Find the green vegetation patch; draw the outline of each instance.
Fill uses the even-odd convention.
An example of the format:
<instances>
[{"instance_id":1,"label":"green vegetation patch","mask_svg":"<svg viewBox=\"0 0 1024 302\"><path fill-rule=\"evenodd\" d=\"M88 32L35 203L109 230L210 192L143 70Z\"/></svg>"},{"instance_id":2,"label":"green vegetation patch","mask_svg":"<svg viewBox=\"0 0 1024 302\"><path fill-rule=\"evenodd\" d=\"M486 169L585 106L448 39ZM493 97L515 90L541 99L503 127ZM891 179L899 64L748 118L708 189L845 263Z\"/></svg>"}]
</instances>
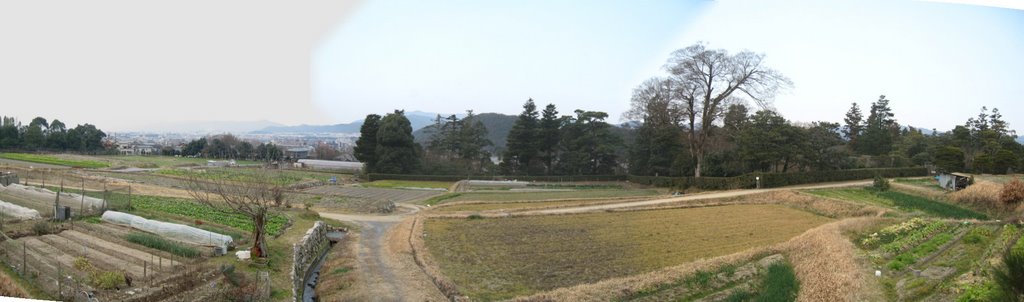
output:
<instances>
[{"instance_id":1,"label":"green vegetation patch","mask_svg":"<svg viewBox=\"0 0 1024 302\"><path fill-rule=\"evenodd\" d=\"M768 267L768 272L762 287L762 291L751 301L766 302L782 302L795 301L799 290L800 283L792 266L784 262L779 262Z\"/></svg>"},{"instance_id":2,"label":"green vegetation patch","mask_svg":"<svg viewBox=\"0 0 1024 302\"><path fill-rule=\"evenodd\" d=\"M185 199L155 196L137 195L133 195L131 200L133 209L160 212L182 216L200 220L208 221L245 231L250 232L255 228L249 216L239 213L227 211L204 204ZM266 225L266 230L267 234L273 236L279 234L287 224L288 219L281 215L270 215Z\"/></svg>"},{"instance_id":3,"label":"green vegetation patch","mask_svg":"<svg viewBox=\"0 0 1024 302\"><path fill-rule=\"evenodd\" d=\"M200 256L200 252L194 248L173 242L151 234L143 233L133 233L126 235L125 239L130 242L144 246L168 252L180 256L188 258L196 258Z\"/></svg>"},{"instance_id":4,"label":"green vegetation patch","mask_svg":"<svg viewBox=\"0 0 1024 302\"><path fill-rule=\"evenodd\" d=\"M984 220L989 218L984 214L957 206L933 200L927 198L894 191L887 191L885 192L880 192L879 195L892 201L895 206L908 209L919 210L935 216L958 219L975 219Z\"/></svg>"},{"instance_id":5,"label":"green vegetation patch","mask_svg":"<svg viewBox=\"0 0 1024 302\"><path fill-rule=\"evenodd\" d=\"M107 163L89 160L77 160L63 159L48 155L16 153L0 153L0 158L30 162L38 163L73 167L84 168L105 168L110 166Z\"/></svg>"},{"instance_id":6,"label":"green vegetation patch","mask_svg":"<svg viewBox=\"0 0 1024 302\"><path fill-rule=\"evenodd\" d=\"M975 219L984 220L989 218L986 215L969 209L919 196L893 191L888 191L880 192L866 188L842 188L838 189L831 189L809 190L805 192L810 194L828 198L840 199L877 205L911 211L917 210L933 216L958 219Z\"/></svg>"}]
</instances>

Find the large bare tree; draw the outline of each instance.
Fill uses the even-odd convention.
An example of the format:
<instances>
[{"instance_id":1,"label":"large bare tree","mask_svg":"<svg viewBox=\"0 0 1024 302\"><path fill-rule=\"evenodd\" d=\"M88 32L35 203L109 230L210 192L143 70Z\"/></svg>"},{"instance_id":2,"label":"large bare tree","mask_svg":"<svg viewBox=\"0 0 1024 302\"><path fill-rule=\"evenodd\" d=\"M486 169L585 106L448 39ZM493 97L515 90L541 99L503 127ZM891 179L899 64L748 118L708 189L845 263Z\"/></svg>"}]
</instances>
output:
<instances>
[{"instance_id":1,"label":"large bare tree","mask_svg":"<svg viewBox=\"0 0 1024 302\"><path fill-rule=\"evenodd\" d=\"M748 99L763 108L769 107L773 98L780 90L792 87L792 83L787 77L763 64L764 55L747 51L731 54L721 49L709 49L701 42L672 53L664 68L670 73L673 107L680 116L676 119L682 122L691 155L696 164L694 175L700 178L707 149L707 143L715 124L724 114L730 103L741 102Z\"/></svg>"},{"instance_id":2,"label":"large bare tree","mask_svg":"<svg viewBox=\"0 0 1024 302\"><path fill-rule=\"evenodd\" d=\"M268 219L268 215L273 208L281 206L284 200L284 187L276 179L278 174L265 171L249 174L243 181L234 181L223 178L209 179L204 179L195 174L188 176L188 192L197 200L216 209L240 213L249 217L253 223L251 257L258 258L264 258L269 255L266 243L266 227Z\"/></svg>"}]
</instances>

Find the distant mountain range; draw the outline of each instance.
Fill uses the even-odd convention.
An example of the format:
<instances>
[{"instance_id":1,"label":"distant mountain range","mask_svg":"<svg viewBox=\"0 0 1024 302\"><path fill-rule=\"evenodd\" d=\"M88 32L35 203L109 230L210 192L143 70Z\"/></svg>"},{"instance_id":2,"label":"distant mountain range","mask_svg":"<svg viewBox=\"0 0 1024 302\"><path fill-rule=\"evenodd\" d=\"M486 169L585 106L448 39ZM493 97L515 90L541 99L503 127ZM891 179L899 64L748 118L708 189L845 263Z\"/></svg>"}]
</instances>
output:
<instances>
[{"instance_id":1,"label":"distant mountain range","mask_svg":"<svg viewBox=\"0 0 1024 302\"><path fill-rule=\"evenodd\" d=\"M363 120L358 120L350 123L329 125L306 125L290 126L278 125L266 127L258 130L252 131L252 133L263 134L298 133L358 133L363 123ZM405 113L414 131L433 124L435 119L438 114L434 113L417 111L413 111ZM449 115L441 114L443 117Z\"/></svg>"}]
</instances>

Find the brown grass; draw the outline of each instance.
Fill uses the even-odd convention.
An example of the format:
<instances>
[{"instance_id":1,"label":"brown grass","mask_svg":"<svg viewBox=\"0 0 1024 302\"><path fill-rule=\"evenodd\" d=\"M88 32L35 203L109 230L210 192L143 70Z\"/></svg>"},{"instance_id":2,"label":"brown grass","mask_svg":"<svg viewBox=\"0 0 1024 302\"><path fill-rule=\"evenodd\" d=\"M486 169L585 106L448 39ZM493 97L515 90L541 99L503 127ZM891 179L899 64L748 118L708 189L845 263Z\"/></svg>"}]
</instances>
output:
<instances>
[{"instance_id":1,"label":"brown grass","mask_svg":"<svg viewBox=\"0 0 1024 302\"><path fill-rule=\"evenodd\" d=\"M778 253L785 253L793 264L801 283L798 301L884 301L884 296L868 270L859 263L867 261L857 255L854 246L841 234L845 232L854 232L871 227L886 219L871 217L862 217L843 220L823 225L808 231L785 242L769 246L751 249L738 253L694 261L644 274L608 279L593 283L562 288L513 299L511 301L606 301L615 300L631 293L673 282L691 275L698 271L714 271L726 265L734 265L749 262L769 254Z\"/></svg>"},{"instance_id":2,"label":"brown grass","mask_svg":"<svg viewBox=\"0 0 1024 302\"><path fill-rule=\"evenodd\" d=\"M798 301L878 301L885 299L870 273L859 263L855 246L841 233L859 231L877 224L880 218L864 217L846 219L810 230L785 243L782 248L788 256L801 282Z\"/></svg>"},{"instance_id":3,"label":"brown grass","mask_svg":"<svg viewBox=\"0 0 1024 302\"><path fill-rule=\"evenodd\" d=\"M611 211L628 211L662 209L690 208L716 206L733 205L771 204L778 204L832 218L838 218L868 216L877 216L883 214L887 209L874 206L815 196L791 190L785 190L735 197L686 201L643 207L638 207L617 209Z\"/></svg>"},{"instance_id":4,"label":"brown grass","mask_svg":"<svg viewBox=\"0 0 1024 302\"><path fill-rule=\"evenodd\" d=\"M28 294L21 288L15 283L11 276L8 276L5 271L0 271L0 296L7 297L30 298Z\"/></svg>"},{"instance_id":5,"label":"brown grass","mask_svg":"<svg viewBox=\"0 0 1024 302\"><path fill-rule=\"evenodd\" d=\"M830 219L777 205L736 205L731 206L607 213L603 212L569 215L473 219L430 219L425 221L426 243L446 277L455 283L461 293L477 299L490 300L505 299L546 290L657 270L661 268L765 246L787 240Z\"/></svg>"},{"instance_id":6,"label":"brown grass","mask_svg":"<svg viewBox=\"0 0 1024 302\"><path fill-rule=\"evenodd\" d=\"M316 289L320 301L356 301L368 299L369 297L362 293L355 292L356 284L363 281L357 278L359 275L355 270L357 266L356 259L356 244L360 238L358 232L349 232L342 241L334 245L329 252L321 271L321 275L318 283Z\"/></svg>"}]
</instances>

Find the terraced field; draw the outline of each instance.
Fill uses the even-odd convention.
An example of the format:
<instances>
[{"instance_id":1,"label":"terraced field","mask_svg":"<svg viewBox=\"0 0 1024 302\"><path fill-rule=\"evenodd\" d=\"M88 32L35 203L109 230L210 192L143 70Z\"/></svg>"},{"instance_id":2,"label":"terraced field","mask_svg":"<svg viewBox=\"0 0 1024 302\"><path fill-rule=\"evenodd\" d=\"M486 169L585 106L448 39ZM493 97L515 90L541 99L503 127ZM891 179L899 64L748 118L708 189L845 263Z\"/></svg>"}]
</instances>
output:
<instances>
[{"instance_id":1,"label":"terraced field","mask_svg":"<svg viewBox=\"0 0 1024 302\"><path fill-rule=\"evenodd\" d=\"M729 254L786 240L806 230L827 222L831 219L777 205L736 205L716 207L630 212L476 219L430 219L425 222L425 243L446 277L451 278L461 292L475 299L490 300L504 299L551 289L646 272L699 259Z\"/></svg>"}]
</instances>

